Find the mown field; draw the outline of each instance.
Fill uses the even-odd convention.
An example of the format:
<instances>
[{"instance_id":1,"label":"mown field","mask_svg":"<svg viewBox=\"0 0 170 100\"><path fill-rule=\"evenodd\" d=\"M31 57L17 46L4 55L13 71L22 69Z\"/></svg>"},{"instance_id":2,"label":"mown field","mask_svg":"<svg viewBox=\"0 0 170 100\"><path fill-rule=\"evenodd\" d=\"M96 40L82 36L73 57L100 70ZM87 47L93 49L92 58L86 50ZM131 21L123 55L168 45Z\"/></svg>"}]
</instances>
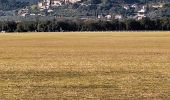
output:
<instances>
[{"instance_id":1,"label":"mown field","mask_svg":"<svg viewBox=\"0 0 170 100\"><path fill-rule=\"evenodd\" d=\"M170 100L170 32L132 32L134 33L127 32L93 33L91 32L87 33L23 33L17 34L18 33L0 34L0 100L62 100L60 99L69 100L84 100L88 99L95 100L124 99L158 100Z\"/></svg>"}]
</instances>

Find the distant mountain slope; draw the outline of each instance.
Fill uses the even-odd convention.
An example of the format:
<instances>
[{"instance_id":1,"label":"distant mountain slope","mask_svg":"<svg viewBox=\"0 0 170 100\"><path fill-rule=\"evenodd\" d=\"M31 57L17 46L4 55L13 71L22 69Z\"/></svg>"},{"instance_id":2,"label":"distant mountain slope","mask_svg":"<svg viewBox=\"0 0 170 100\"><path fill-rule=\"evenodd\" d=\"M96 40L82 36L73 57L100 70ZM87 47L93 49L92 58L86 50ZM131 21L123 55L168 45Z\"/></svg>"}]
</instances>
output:
<instances>
[{"instance_id":1,"label":"distant mountain slope","mask_svg":"<svg viewBox=\"0 0 170 100\"><path fill-rule=\"evenodd\" d=\"M39 1L43 1L41 0L0 0L0 10L14 10L19 8L23 8L23 7L37 3ZM165 1L170 1L168 0L81 0L81 2L84 2L94 4L101 4L101 3L105 4L118 3L116 2L123 3L139 3L152 2L150 1L154 2Z\"/></svg>"},{"instance_id":2,"label":"distant mountain slope","mask_svg":"<svg viewBox=\"0 0 170 100\"><path fill-rule=\"evenodd\" d=\"M36 3L41 0L15 0L18 1L23 2Z\"/></svg>"},{"instance_id":3,"label":"distant mountain slope","mask_svg":"<svg viewBox=\"0 0 170 100\"><path fill-rule=\"evenodd\" d=\"M108 3L113 2L126 3L139 3L152 2L156 2L163 1L161 2L166 1L170 1L168 0L83 0L81 1L86 1L94 3Z\"/></svg>"},{"instance_id":4,"label":"distant mountain slope","mask_svg":"<svg viewBox=\"0 0 170 100\"><path fill-rule=\"evenodd\" d=\"M33 4L37 2L39 0L0 0L0 10L14 10L15 9L22 8L29 5L29 4Z\"/></svg>"}]
</instances>

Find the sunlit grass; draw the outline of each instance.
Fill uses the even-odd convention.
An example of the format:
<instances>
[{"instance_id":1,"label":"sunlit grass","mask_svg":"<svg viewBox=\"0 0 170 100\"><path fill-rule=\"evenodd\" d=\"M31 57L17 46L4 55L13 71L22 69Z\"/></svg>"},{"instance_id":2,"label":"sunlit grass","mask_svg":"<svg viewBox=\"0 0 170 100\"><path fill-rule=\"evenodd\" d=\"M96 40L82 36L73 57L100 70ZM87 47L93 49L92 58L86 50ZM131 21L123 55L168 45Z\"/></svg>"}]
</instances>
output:
<instances>
[{"instance_id":1,"label":"sunlit grass","mask_svg":"<svg viewBox=\"0 0 170 100\"><path fill-rule=\"evenodd\" d=\"M18 33L0 34L0 99L4 100L9 99L13 100L16 99L37 99L35 100L46 99L52 100L53 99L90 99L164 99L166 100L170 99L170 32L132 32L110 32L108 33L104 32L99 33L95 32L71 33L65 33Z\"/></svg>"}]
</instances>

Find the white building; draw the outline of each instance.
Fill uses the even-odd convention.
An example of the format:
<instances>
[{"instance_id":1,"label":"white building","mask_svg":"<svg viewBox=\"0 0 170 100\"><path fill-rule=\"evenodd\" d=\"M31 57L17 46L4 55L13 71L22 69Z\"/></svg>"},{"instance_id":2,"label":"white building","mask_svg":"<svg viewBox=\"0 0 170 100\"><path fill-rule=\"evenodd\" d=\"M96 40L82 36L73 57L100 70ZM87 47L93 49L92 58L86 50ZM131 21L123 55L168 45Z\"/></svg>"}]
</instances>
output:
<instances>
[{"instance_id":1,"label":"white building","mask_svg":"<svg viewBox=\"0 0 170 100\"><path fill-rule=\"evenodd\" d=\"M163 8L163 4L158 4L156 5L152 5L153 8Z\"/></svg>"},{"instance_id":2,"label":"white building","mask_svg":"<svg viewBox=\"0 0 170 100\"><path fill-rule=\"evenodd\" d=\"M56 6L61 6L62 4L62 2L60 1L51 1L51 6L55 7Z\"/></svg>"},{"instance_id":3,"label":"white building","mask_svg":"<svg viewBox=\"0 0 170 100\"><path fill-rule=\"evenodd\" d=\"M126 11L127 10L130 8L128 5L124 5L123 7Z\"/></svg>"},{"instance_id":4,"label":"white building","mask_svg":"<svg viewBox=\"0 0 170 100\"><path fill-rule=\"evenodd\" d=\"M146 10L144 5L142 8L142 9L137 12L137 16L136 14L138 20L142 19L146 17Z\"/></svg>"},{"instance_id":5,"label":"white building","mask_svg":"<svg viewBox=\"0 0 170 100\"><path fill-rule=\"evenodd\" d=\"M115 14L115 19L121 20L123 18L122 15L118 15L120 14L116 15Z\"/></svg>"},{"instance_id":6,"label":"white building","mask_svg":"<svg viewBox=\"0 0 170 100\"><path fill-rule=\"evenodd\" d=\"M103 15L98 15L97 17L98 19L102 19L103 17Z\"/></svg>"},{"instance_id":7,"label":"white building","mask_svg":"<svg viewBox=\"0 0 170 100\"><path fill-rule=\"evenodd\" d=\"M40 11L48 10L46 11L49 12L54 12L50 9L53 7L63 6L61 5L63 4L70 3L74 3L82 0L43 0L43 1L38 3L38 7Z\"/></svg>"},{"instance_id":8,"label":"white building","mask_svg":"<svg viewBox=\"0 0 170 100\"><path fill-rule=\"evenodd\" d=\"M73 3L75 3L82 0L68 0L68 2Z\"/></svg>"},{"instance_id":9,"label":"white building","mask_svg":"<svg viewBox=\"0 0 170 100\"><path fill-rule=\"evenodd\" d=\"M38 7L42 9L49 9L52 5L52 7L59 6L60 6L64 3L75 3L79 1L82 1L80 0L43 0L43 1L38 3Z\"/></svg>"},{"instance_id":10,"label":"white building","mask_svg":"<svg viewBox=\"0 0 170 100\"><path fill-rule=\"evenodd\" d=\"M132 4L131 7L133 8L137 8L137 5L136 4Z\"/></svg>"},{"instance_id":11,"label":"white building","mask_svg":"<svg viewBox=\"0 0 170 100\"><path fill-rule=\"evenodd\" d=\"M29 11L26 7L26 9L22 9L18 11L18 15L22 16L23 17L27 17L25 16L29 15Z\"/></svg>"},{"instance_id":12,"label":"white building","mask_svg":"<svg viewBox=\"0 0 170 100\"><path fill-rule=\"evenodd\" d=\"M107 15L105 16L107 19L111 19L113 17L111 15Z\"/></svg>"},{"instance_id":13,"label":"white building","mask_svg":"<svg viewBox=\"0 0 170 100\"><path fill-rule=\"evenodd\" d=\"M38 5L39 8L42 9L49 9L51 1L49 0L44 0L43 2L39 2Z\"/></svg>"},{"instance_id":14,"label":"white building","mask_svg":"<svg viewBox=\"0 0 170 100\"><path fill-rule=\"evenodd\" d=\"M54 11L53 10L50 9L46 12L50 13Z\"/></svg>"}]
</instances>

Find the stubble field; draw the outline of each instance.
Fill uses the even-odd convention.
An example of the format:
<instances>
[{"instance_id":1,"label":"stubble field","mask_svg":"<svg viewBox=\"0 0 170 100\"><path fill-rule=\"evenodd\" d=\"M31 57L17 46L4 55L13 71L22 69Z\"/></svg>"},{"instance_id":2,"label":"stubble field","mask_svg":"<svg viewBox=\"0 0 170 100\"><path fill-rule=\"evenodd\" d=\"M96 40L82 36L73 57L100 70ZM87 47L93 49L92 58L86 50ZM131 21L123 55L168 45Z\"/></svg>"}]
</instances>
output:
<instances>
[{"instance_id":1,"label":"stubble field","mask_svg":"<svg viewBox=\"0 0 170 100\"><path fill-rule=\"evenodd\" d=\"M144 99L142 100L151 99L166 100L170 99L170 32L132 32L134 33L126 32L105 32L99 33L88 32L80 33L23 33L19 34L15 33L4 34L0 34L0 100L54 100L59 99L70 100L75 99L79 100L86 99L96 100L121 99Z\"/></svg>"}]
</instances>

